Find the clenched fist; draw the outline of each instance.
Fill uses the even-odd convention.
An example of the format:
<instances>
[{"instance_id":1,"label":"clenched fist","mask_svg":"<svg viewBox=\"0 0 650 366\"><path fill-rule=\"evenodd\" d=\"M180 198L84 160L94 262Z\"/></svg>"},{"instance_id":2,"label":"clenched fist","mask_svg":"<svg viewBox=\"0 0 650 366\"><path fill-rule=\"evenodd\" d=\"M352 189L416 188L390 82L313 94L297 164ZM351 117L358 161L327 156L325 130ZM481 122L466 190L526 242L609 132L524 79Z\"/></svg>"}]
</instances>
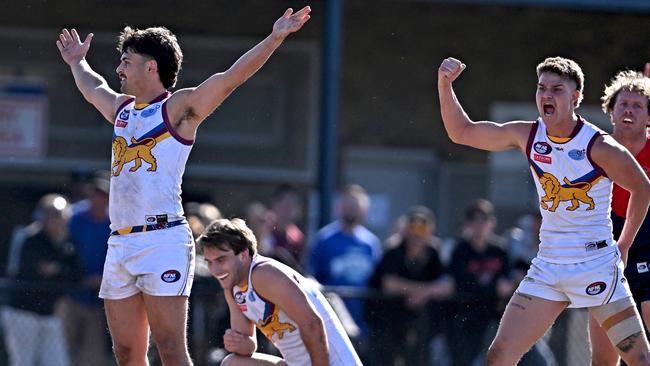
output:
<instances>
[{"instance_id":1,"label":"clenched fist","mask_svg":"<svg viewBox=\"0 0 650 366\"><path fill-rule=\"evenodd\" d=\"M454 81L463 71L467 67L460 60L450 57L443 60L438 70L438 82L446 82L450 83Z\"/></svg>"}]
</instances>

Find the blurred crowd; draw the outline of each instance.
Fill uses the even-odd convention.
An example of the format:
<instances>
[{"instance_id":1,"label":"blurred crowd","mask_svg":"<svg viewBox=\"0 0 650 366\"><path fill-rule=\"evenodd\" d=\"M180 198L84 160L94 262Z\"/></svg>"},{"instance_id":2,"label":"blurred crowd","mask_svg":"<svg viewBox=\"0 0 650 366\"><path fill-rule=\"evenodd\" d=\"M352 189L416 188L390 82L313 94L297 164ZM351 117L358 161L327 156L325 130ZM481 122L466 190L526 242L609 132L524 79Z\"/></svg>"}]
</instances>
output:
<instances>
[{"instance_id":1,"label":"blurred crowd","mask_svg":"<svg viewBox=\"0 0 650 366\"><path fill-rule=\"evenodd\" d=\"M311 235L303 233L303 192L287 183L278 186L266 202L252 202L240 211L257 237L259 254L277 259L319 282L339 315L365 365L471 366L480 364L508 299L525 273L537 250L541 218L536 214L522 216L515 226L500 235L495 234L497 215L491 202L481 198L464 208L461 227L455 237L441 239L436 235L436 214L426 206L414 206L395 220L393 232L386 238L378 238L364 223L373 203L364 188L354 184L343 187L338 194L335 220ZM101 300L97 296L110 232L108 214L109 179L107 174L95 174L83 180L81 192L74 201L58 193L46 194L35 205L33 222L16 228L11 237L4 274L15 286L14 291L3 291L0 297L1 330L10 365L91 365L102 359L111 364L110 343ZM216 364L224 356L221 333L228 327L228 317L219 286L211 279L201 255L197 253L195 285L190 302L189 334L191 351L197 365ZM222 213L213 202L186 202L185 215L196 238L211 221L222 217ZM545 344L545 338L525 356L522 365L550 365L556 362ZM260 348L272 353L272 346L260 338Z\"/></svg>"}]
</instances>

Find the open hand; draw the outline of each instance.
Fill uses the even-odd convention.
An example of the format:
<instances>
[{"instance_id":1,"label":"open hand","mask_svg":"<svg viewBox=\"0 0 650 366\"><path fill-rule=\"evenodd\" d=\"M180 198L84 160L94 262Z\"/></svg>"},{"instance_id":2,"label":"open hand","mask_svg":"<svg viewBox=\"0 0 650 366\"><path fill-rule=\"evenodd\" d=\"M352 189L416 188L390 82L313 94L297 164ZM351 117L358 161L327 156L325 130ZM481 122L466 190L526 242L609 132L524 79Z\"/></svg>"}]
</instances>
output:
<instances>
[{"instance_id":1,"label":"open hand","mask_svg":"<svg viewBox=\"0 0 650 366\"><path fill-rule=\"evenodd\" d=\"M277 36L282 39L286 38L289 34L297 31L301 29L304 24L310 19L310 15L311 9L309 6L306 6L294 14L292 8L288 8L282 16L274 23L273 28L273 33Z\"/></svg>"},{"instance_id":2,"label":"open hand","mask_svg":"<svg viewBox=\"0 0 650 366\"><path fill-rule=\"evenodd\" d=\"M450 83L454 81L463 71L467 67L460 60L450 57L443 60L438 70L438 81L446 81Z\"/></svg>"},{"instance_id":3,"label":"open hand","mask_svg":"<svg viewBox=\"0 0 650 366\"><path fill-rule=\"evenodd\" d=\"M75 29L68 31L68 29L63 29L56 44L64 61L69 65L84 58L89 49L91 41L93 37L93 33L88 34L85 40L81 42L79 35Z\"/></svg>"}]
</instances>

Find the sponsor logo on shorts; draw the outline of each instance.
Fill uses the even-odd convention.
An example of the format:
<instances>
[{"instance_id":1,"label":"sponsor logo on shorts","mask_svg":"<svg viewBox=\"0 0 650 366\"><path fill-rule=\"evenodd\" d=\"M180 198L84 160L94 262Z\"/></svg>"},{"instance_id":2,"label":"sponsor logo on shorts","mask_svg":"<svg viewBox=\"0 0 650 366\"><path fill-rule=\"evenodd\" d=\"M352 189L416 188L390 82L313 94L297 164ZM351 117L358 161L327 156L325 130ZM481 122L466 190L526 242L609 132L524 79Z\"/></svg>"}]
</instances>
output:
<instances>
[{"instance_id":1,"label":"sponsor logo on shorts","mask_svg":"<svg viewBox=\"0 0 650 366\"><path fill-rule=\"evenodd\" d=\"M584 149L576 149L569 151L569 153L568 154L571 159L579 161L584 159L586 156L586 150Z\"/></svg>"},{"instance_id":2,"label":"sponsor logo on shorts","mask_svg":"<svg viewBox=\"0 0 650 366\"><path fill-rule=\"evenodd\" d=\"M535 279L529 276L525 276L523 279L524 282L535 282Z\"/></svg>"},{"instance_id":3,"label":"sponsor logo on shorts","mask_svg":"<svg viewBox=\"0 0 650 366\"><path fill-rule=\"evenodd\" d=\"M126 109L119 114L119 119L125 121L127 121L129 118L130 110Z\"/></svg>"},{"instance_id":4,"label":"sponsor logo on shorts","mask_svg":"<svg viewBox=\"0 0 650 366\"><path fill-rule=\"evenodd\" d=\"M248 297L251 302L255 301L256 299L256 298L253 292L250 292Z\"/></svg>"},{"instance_id":5,"label":"sponsor logo on shorts","mask_svg":"<svg viewBox=\"0 0 650 366\"><path fill-rule=\"evenodd\" d=\"M117 128L123 128L127 126L128 122L127 122L123 120L118 119L115 124Z\"/></svg>"},{"instance_id":6,"label":"sponsor logo on shorts","mask_svg":"<svg viewBox=\"0 0 650 366\"><path fill-rule=\"evenodd\" d=\"M533 147L536 152L543 155L547 155L551 153L552 149L552 148L548 143L544 142L536 142Z\"/></svg>"},{"instance_id":7,"label":"sponsor logo on shorts","mask_svg":"<svg viewBox=\"0 0 650 366\"><path fill-rule=\"evenodd\" d=\"M242 304L238 305L238 306L240 310L240 311L245 312L247 311L247 305L245 304Z\"/></svg>"},{"instance_id":8,"label":"sponsor logo on shorts","mask_svg":"<svg viewBox=\"0 0 650 366\"><path fill-rule=\"evenodd\" d=\"M168 216L167 214L163 214L161 215L156 215L155 218L156 219L156 223L160 224L163 223L167 223L168 221Z\"/></svg>"},{"instance_id":9,"label":"sponsor logo on shorts","mask_svg":"<svg viewBox=\"0 0 650 366\"><path fill-rule=\"evenodd\" d=\"M547 164L551 164L552 162L552 161L551 157L537 154L534 154L534 160L539 162Z\"/></svg>"},{"instance_id":10,"label":"sponsor logo on shorts","mask_svg":"<svg viewBox=\"0 0 650 366\"><path fill-rule=\"evenodd\" d=\"M645 273L650 271L650 270L648 267L648 263L646 262L641 262L637 263L637 269L638 273Z\"/></svg>"},{"instance_id":11,"label":"sponsor logo on shorts","mask_svg":"<svg viewBox=\"0 0 650 366\"><path fill-rule=\"evenodd\" d=\"M600 294L605 291L605 290L607 286L604 282L600 281L599 282L595 282L588 285L585 291L588 295L596 295Z\"/></svg>"},{"instance_id":12,"label":"sponsor logo on shorts","mask_svg":"<svg viewBox=\"0 0 650 366\"><path fill-rule=\"evenodd\" d=\"M160 104L159 104L154 107L146 109L145 110L141 112L141 117L146 118L151 116L155 114L158 109L160 108Z\"/></svg>"},{"instance_id":13,"label":"sponsor logo on shorts","mask_svg":"<svg viewBox=\"0 0 650 366\"><path fill-rule=\"evenodd\" d=\"M146 219L147 224L152 224L156 222L156 217L154 216L146 216L146 217L145 221Z\"/></svg>"},{"instance_id":14,"label":"sponsor logo on shorts","mask_svg":"<svg viewBox=\"0 0 650 366\"><path fill-rule=\"evenodd\" d=\"M162 281L169 283L178 282L176 281L180 280L181 276L180 272L176 270L166 270L161 276Z\"/></svg>"},{"instance_id":15,"label":"sponsor logo on shorts","mask_svg":"<svg viewBox=\"0 0 650 366\"><path fill-rule=\"evenodd\" d=\"M553 147L556 151L560 151L563 152L564 150L564 148L559 146L553 146Z\"/></svg>"},{"instance_id":16,"label":"sponsor logo on shorts","mask_svg":"<svg viewBox=\"0 0 650 366\"><path fill-rule=\"evenodd\" d=\"M246 301L245 295L243 292L239 291L234 294L234 298L237 304L244 304Z\"/></svg>"}]
</instances>

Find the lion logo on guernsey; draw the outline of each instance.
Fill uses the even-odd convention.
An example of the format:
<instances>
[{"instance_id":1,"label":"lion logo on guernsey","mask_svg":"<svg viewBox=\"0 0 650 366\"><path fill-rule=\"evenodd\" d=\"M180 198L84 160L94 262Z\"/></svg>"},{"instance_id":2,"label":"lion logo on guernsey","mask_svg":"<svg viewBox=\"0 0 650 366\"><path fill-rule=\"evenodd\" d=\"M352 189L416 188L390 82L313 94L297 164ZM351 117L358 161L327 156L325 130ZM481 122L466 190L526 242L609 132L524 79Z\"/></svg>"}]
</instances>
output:
<instances>
[{"instance_id":1,"label":"lion logo on guernsey","mask_svg":"<svg viewBox=\"0 0 650 366\"><path fill-rule=\"evenodd\" d=\"M257 324L258 327L268 339L272 339L272 336L277 333L279 339L283 339L285 331L292 332L296 329L292 324L288 323L283 323L279 321L279 317L277 313L273 313L263 320L258 321Z\"/></svg>"},{"instance_id":2,"label":"lion logo on guernsey","mask_svg":"<svg viewBox=\"0 0 650 366\"><path fill-rule=\"evenodd\" d=\"M572 183L565 177L563 181L568 187L562 186L557 178L546 171L542 176L539 177L539 182L546 194L540 200L540 204L542 208L551 212L555 212L560 202L567 201L571 201L571 205L565 209L568 211L574 211L580 207L580 202L588 204L587 210L592 210L596 207L594 201L587 193L593 186L588 182L582 182ZM550 208L546 202L552 202Z\"/></svg>"},{"instance_id":3,"label":"lion logo on guernsey","mask_svg":"<svg viewBox=\"0 0 650 366\"><path fill-rule=\"evenodd\" d=\"M157 165L156 158L152 155L151 150L156 144L156 140L153 138L146 138L138 141L133 137L131 137L131 142L133 146L128 146L126 139L122 136L118 136L113 140L112 147L114 160L111 169L112 176L119 176L125 164L135 160L135 165L128 170L131 172L135 172L142 166L142 159L151 166L146 171L153 172L157 170Z\"/></svg>"}]
</instances>

